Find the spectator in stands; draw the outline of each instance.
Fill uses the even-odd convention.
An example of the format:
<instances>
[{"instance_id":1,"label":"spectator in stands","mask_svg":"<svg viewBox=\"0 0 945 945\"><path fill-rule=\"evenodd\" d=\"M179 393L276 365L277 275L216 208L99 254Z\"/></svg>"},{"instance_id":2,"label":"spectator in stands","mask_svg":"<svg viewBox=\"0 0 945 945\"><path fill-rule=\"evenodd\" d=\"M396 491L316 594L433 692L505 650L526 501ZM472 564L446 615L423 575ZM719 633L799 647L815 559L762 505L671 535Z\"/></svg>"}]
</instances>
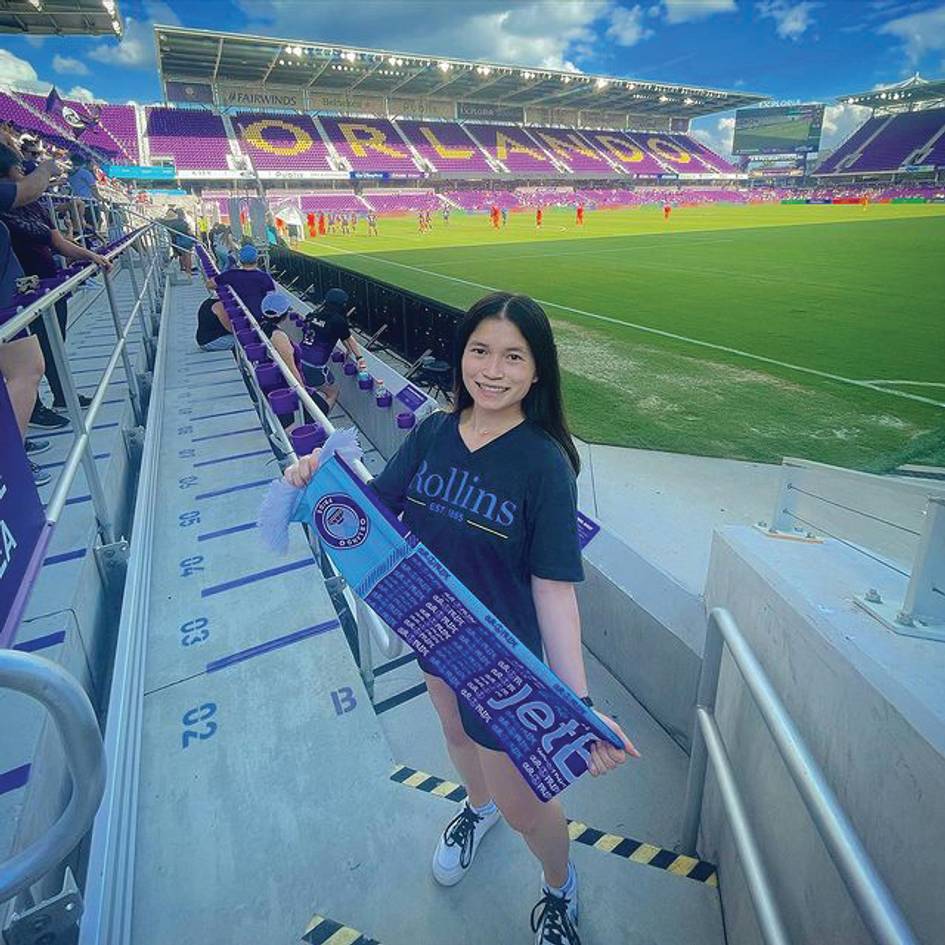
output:
<instances>
[{"instance_id":1,"label":"spectator in stands","mask_svg":"<svg viewBox=\"0 0 945 945\"><path fill-rule=\"evenodd\" d=\"M454 410L433 413L421 423L370 486L382 502L476 596L541 660L545 650L550 668L590 708L574 582L584 579L577 528L576 477L581 462L563 416L559 367L551 327L544 311L530 298L495 292L474 304L458 328L454 364ZM579 945L577 871L568 856L569 829L560 800L540 801L492 732L457 697L432 664L418 658L426 686L439 717L449 754L465 785L467 797L459 814L451 820L437 842L432 865L435 880L452 886L464 879L484 834L503 816L521 834L543 866L541 899L531 914L536 945ZM596 713L622 744L621 750L600 739L587 744L591 775L605 774L637 752L616 721ZM287 468L284 478L297 489L308 483L319 462L316 452ZM453 479L476 482L480 499L471 504L462 487L450 496Z\"/></svg>"},{"instance_id":2,"label":"spectator in stands","mask_svg":"<svg viewBox=\"0 0 945 945\"><path fill-rule=\"evenodd\" d=\"M352 356L357 359L358 370L365 371L365 363L359 346L351 331L348 319L348 294L340 288L331 288L325 296L323 302L305 315L300 348L300 358L306 385L318 389L330 409L338 397L338 387L330 370L330 358L338 342L342 342Z\"/></svg>"},{"instance_id":3,"label":"spectator in stands","mask_svg":"<svg viewBox=\"0 0 945 945\"><path fill-rule=\"evenodd\" d=\"M65 238L58 230L42 202L38 201L2 213L3 220L9 230L13 249L26 275L34 275L45 280L55 275L60 270L54 254L73 260L85 260L107 269L111 265L106 259ZM67 425L69 420L54 411L66 409L65 396L44 322L40 319L34 322L32 328L39 341L45 362L45 372L53 397L53 410L48 409L38 397L30 419L30 427L42 429L57 429ZM24 179L22 162L8 150L0 155L0 178L18 182ZM60 332L65 337L67 322L67 302L65 297L54 303ZM91 401L80 394L80 403L86 407Z\"/></svg>"},{"instance_id":4,"label":"spectator in stands","mask_svg":"<svg viewBox=\"0 0 945 945\"><path fill-rule=\"evenodd\" d=\"M24 174L30 174L38 166L39 162L42 158L42 149L41 142L33 136L25 136L21 139L19 149L23 159L22 164Z\"/></svg>"},{"instance_id":5,"label":"spectator in stands","mask_svg":"<svg viewBox=\"0 0 945 945\"><path fill-rule=\"evenodd\" d=\"M29 441L25 435L44 369L43 353L37 339L27 327L14 338L0 344L0 374L5 382L18 427L28 454L34 454L48 449L48 441ZM55 162L47 159L30 174L15 181L4 175L0 178L0 214L30 204L39 198L59 172ZM10 308L17 293L16 281L23 276L23 270L11 247L9 232L5 224L0 219L0 313L6 313L5 321L14 315ZM18 161L20 156L9 128L0 128L0 159L7 163ZM40 469L30 460L34 481L39 486L49 482L50 474Z\"/></svg>"},{"instance_id":6,"label":"spectator in stands","mask_svg":"<svg viewBox=\"0 0 945 945\"><path fill-rule=\"evenodd\" d=\"M229 228L221 223L213 227L210 238L212 249L215 255L218 267L221 272L234 267L237 261L238 249Z\"/></svg>"},{"instance_id":7,"label":"spectator in stands","mask_svg":"<svg viewBox=\"0 0 945 945\"><path fill-rule=\"evenodd\" d=\"M230 286L239 296L257 320L262 318L261 302L264 296L276 288L271 276L258 268L258 252L254 245L243 245L239 251L240 268L226 271L206 280L208 288L215 292L219 286ZM213 306L214 313L229 333L233 330L222 303L218 301Z\"/></svg>"},{"instance_id":8,"label":"spectator in stands","mask_svg":"<svg viewBox=\"0 0 945 945\"><path fill-rule=\"evenodd\" d=\"M192 250L195 242L190 225L182 207L169 212L168 216L162 221L167 228L172 231L171 238L171 248L178 260L181 271L189 276L194 274Z\"/></svg>"},{"instance_id":9,"label":"spectator in stands","mask_svg":"<svg viewBox=\"0 0 945 945\"><path fill-rule=\"evenodd\" d=\"M82 153L75 152L69 156L73 169L69 176L68 181L72 194L82 200L82 212L87 223L93 232L99 233L98 208L101 204L101 197L91 165L90 159Z\"/></svg>"}]
</instances>

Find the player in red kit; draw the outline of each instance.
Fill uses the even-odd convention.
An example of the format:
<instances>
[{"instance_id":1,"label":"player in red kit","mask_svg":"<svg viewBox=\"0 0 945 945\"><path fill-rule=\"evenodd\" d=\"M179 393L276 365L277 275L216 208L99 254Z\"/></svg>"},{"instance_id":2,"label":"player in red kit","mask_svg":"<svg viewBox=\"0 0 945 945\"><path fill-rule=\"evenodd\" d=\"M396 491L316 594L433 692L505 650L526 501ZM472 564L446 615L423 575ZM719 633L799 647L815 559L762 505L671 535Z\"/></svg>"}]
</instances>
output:
<instances>
[{"instance_id":1,"label":"player in red kit","mask_svg":"<svg viewBox=\"0 0 945 945\"><path fill-rule=\"evenodd\" d=\"M576 226L584 226L584 208L583 204L577 205L576 214Z\"/></svg>"},{"instance_id":2,"label":"player in red kit","mask_svg":"<svg viewBox=\"0 0 945 945\"><path fill-rule=\"evenodd\" d=\"M492 224L494 228L499 228L499 210L497 205L493 204L490 213Z\"/></svg>"},{"instance_id":3,"label":"player in red kit","mask_svg":"<svg viewBox=\"0 0 945 945\"><path fill-rule=\"evenodd\" d=\"M536 228L540 229L542 225L543 211L541 207L538 207L536 211Z\"/></svg>"},{"instance_id":4,"label":"player in red kit","mask_svg":"<svg viewBox=\"0 0 945 945\"><path fill-rule=\"evenodd\" d=\"M667 202L663 205L664 220L668 220L670 216L672 210L672 206Z\"/></svg>"},{"instance_id":5,"label":"player in red kit","mask_svg":"<svg viewBox=\"0 0 945 945\"><path fill-rule=\"evenodd\" d=\"M320 212L318 216L318 233L322 236L326 235L326 220L324 212Z\"/></svg>"}]
</instances>

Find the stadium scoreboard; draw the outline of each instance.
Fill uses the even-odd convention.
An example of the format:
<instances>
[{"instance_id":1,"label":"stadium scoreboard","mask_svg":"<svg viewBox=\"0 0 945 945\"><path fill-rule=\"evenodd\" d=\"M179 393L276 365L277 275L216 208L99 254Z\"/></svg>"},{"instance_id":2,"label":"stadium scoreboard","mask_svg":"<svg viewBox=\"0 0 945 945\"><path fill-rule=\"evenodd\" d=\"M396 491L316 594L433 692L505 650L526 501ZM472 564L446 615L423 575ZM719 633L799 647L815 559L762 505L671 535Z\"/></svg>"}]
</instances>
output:
<instances>
[{"instance_id":1,"label":"stadium scoreboard","mask_svg":"<svg viewBox=\"0 0 945 945\"><path fill-rule=\"evenodd\" d=\"M741 109L737 110L732 151L733 155L796 154L812 153L819 151L824 113L824 104L806 104L804 105Z\"/></svg>"}]
</instances>

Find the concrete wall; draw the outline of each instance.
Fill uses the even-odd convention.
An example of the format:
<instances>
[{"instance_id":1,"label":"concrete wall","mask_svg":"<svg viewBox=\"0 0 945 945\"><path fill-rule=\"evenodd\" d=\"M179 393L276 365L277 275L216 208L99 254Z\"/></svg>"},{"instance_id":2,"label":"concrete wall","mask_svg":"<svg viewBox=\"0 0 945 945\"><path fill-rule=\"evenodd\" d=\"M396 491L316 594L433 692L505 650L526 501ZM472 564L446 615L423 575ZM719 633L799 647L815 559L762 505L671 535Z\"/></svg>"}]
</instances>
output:
<instances>
[{"instance_id":1,"label":"concrete wall","mask_svg":"<svg viewBox=\"0 0 945 945\"><path fill-rule=\"evenodd\" d=\"M852 596L872 584L891 597L905 580L875 561L840 543L806 544L771 538L756 529L731 527L715 535L706 592L707 607L728 607L757 655L879 871L923 944L940 945L945 939L945 793L945 655L944 645L892 634L851 602ZM872 943L804 807L763 722L729 655L724 655L717 710L719 725L792 942L814 945L866 945ZM718 864L729 945L754 945L761 940L714 780L710 775L705 798L700 853Z\"/></svg>"},{"instance_id":2,"label":"concrete wall","mask_svg":"<svg viewBox=\"0 0 945 945\"><path fill-rule=\"evenodd\" d=\"M705 613L702 601L604 528L587 545L584 552L585 582L577 586L584 644L635 697L683 748L688 749L705 632Z\"/></svg>"}]
</instances>

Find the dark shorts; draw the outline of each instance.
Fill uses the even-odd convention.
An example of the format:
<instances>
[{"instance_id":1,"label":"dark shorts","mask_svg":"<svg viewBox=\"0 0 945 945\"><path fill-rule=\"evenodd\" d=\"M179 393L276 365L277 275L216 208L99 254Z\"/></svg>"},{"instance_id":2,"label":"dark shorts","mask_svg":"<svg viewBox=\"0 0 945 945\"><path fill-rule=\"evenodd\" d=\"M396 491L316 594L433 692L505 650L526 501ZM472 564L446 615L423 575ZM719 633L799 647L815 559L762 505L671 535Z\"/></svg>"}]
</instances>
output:
<instances>
[{"instance_id":1,"label":"dark shorts","mask_svg":"<svg viewBox=\"0 0 945 945\"><path fill-rule=\"evenodd\" d=\"M505 749L477 715L466 706L462 698L456 697L464 731L479 746L504 753ZM417 654L417 663L424 672L441 679L439 672L435 671L423 657ZM531 648L538 658L543 660L542 648L540 642L536 650Z\"/></svg>"},{"instance_id":2,"label":"dark shorts","mask_svg":"<svg viewBox=\"0 0 945 945\"><path fill-rule=\"evenodd\" d=\"M334 377L328 365L320 366L315 366L302 362L302 370L307 385L316 388L324 386L333 386L335 382Z\"/></svg>"}]
</instances>

